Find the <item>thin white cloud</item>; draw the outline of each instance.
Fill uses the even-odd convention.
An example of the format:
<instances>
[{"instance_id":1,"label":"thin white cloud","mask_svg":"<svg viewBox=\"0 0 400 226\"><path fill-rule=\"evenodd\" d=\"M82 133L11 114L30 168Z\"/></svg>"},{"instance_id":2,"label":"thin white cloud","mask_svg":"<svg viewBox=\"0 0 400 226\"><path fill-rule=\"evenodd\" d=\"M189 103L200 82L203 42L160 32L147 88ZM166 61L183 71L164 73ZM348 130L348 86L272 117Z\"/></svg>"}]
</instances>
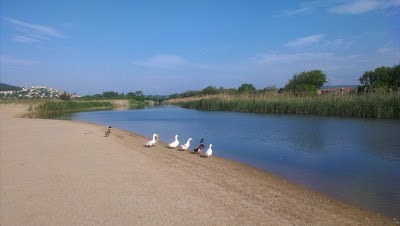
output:
<instances>
[{"instance_id":1,"label":"thin white cloud","mask_svg":"<svg viewBox=\"0 0 400 226\"><path fill-rule=\"evenodd\" d=\"M27 44L34 44L43 43L40 41L48 40L52 38L61 38L63 37L61 33L57 30L54 28L47 26L39 24L33 24L10 18L5 18L6 21L10 24L14 25L16 33L13 39L15 41Z\"/></svg>"},{"instance_id":2,"label":"thin white cloud","mask_svg":"<svg viewBox=\"0 0 400 226\"><path fill-rule=\"evenodd\" d=\"M396 7L400 7L400 0L334 0L330 1L315 1L305 2L301 3L299 7L294 9L288 9L283 11L282 15L286 16L299 15L303 14L317 11L322 10L327 10L328 12L340 14L352 14L354 15L366 13L374 10L383 9L387 9Z\"/></svg>"},{"instance_id":3,"label":"thin white cloud","mask_svg":"<svg viewBox=\"0 0 400 226\"><path fill-rule=\"evenodd\" d=\"M303 14L309 13L315 10L320 3L319 1L312 1L308 2L305 2L301 3L300 7L299 7L295 9L290 9L284 10L283 15L285 16L289 16Z\"/></svg>"},{"instance_id":4,"label":"thin white cloud","mask_svg":"<svg viewBox=\"0 0 400 226\"><path fill-rule=\"evenodd\" d=\"M266 64L274 64L287 63L291 63L303 61L308 61L316 59L320 60L323 59L327 60L333 57L334 55L333 53L329 52L320 52L318 53L303 53L283 54L268 54L262 55L258 58L259 63Z\"/></svg>"},{"instance_id":5,"label":"thin white cloud","mask_svg":"<svg viewBox=\"0 0 400 226\"><path fill-rule=\"evenodd\" d=\"M334 50L341 49L348 49L353 45L355 41L347 41L343 39L335 39L333 40L323 40L321 44L321 48L330 49L336 49Z\"/></svg>"},{"instance_id":6,"label":"thin white cloud","mask_svg":"<svg viewBox=\"0 0 400 226\"><path fill-rule=\"evenodd\" d=\"M150 58L142 60L138 60L131 62L135 65L146 67L169 68L186 64L186 60L183 58L179 56L173 55L157 55Z\"/></svg>"},{"instance_id":7,"label":"thin white cloud","mask_svg":"<svg viewBox=\"0 0 400 226\"><path fill-rule=\"evenodd\" d=\"M33 32L47 36L56 37L62 37L62 35L55 29L48 26L37 24L33 24L24 22L10 18L6 18L7 21L15 25L26 28Z\"/></svg>"},{"instance_id":8,"label":"thin white cloud","mask_svg":"<svg viewBox=\"0 0 400 226\"><path fill-rule=\"evenodd\" d=\"M377 49L377 52L383 54L388 54L390 53L394 55L397 55L397 59L400 59L400 49L398 48L394 48L385 47Z\"/></svg>"},{"instance_id":9,"label":"thin white cloud","mask_svg":"<svg viewBox=\"0 0 400 226\"><path fill-rule=\"evenodd\" d=\"M352 1L329 8L329 11L334 13L343 14L360 14L369 12L378 9L385 9L387 8L400 6L400 1L398 0L352 0Z\"/></svg>"},{"instance_id":10,"label":"thin white cloud","mask_svg":"<svg viewBox=\"0 0 400 226\"><path fill-rule=\"evenodd\" d=\"M381 48L376 51L380 53L385 53L393 51L393 49L389 48Z\"/></svg>"},{"instance_id":11,"label":"thin white cloud","mask_svg":"<svg viewBox=\"0 0 400 226\"><path fill-rule=\"evenodd\" d=\"M384 48L386 48L393 43L391 42L393 41L389 41L389 42L385 44Z\"/></svg>"},{"instance_id":12,"label":"thin white cloud","mask_svg":"<svg viewBox=\"0 0 400 226\"><path fill-rule=\"evenodd\" d=\"M296 39L296 40L289 42L283 45L286 45L284 46L296 47L300 47L309 46L317 43L322 40L323 36L322 34L316 34L318 35L313 35L305 37L299 38Z\"/></svg>"},{"instance_id":13,"label":"thin white cloud","mask_svg":"<svg viewBox=\"0 0 400 226\"><path fill-rule=\"evenodd\" d=\"M41 43L41 41L35 38L31 37L24 36L22 35L16 35L13 39L14 41L28 44Z\"/></svg>"},{"instance_id":14,"label":"thin white cloud","mask_svg":"<svg viewBox=\"0 0 400 226\"><path fill-rule=\"evenodd\" d=\"M291 10L285 10L284 15L289 15L287 16L293 15L300 14L312 11L312 8L310 7L302 7L297 9Z\"/></svg>"},{"instance_id":15,"label":"thin white cloud","mask_svg":"<svg viewBox=\"0 0 400 226\"><path fill-rule=\"evenodd\" d=\"M31 65L38 64L39 62L39 61L23 59L20 59L12 57L5 55L1 55L0 58L0 64L3 65L21 65L19 66L27 65Z\"/></svg>"},{"instance_id":16,"label":"thin white cloud","mask_svg":"<svg viewBox=\"0 0 400 226\"><path fill-rule=\"evenodd\" d=\"M375 9L379 7L380 5L381 4L377 1L368 1L362 0L364 1L355 1L337 6L334 7L329 10L332 12L338 13L341 14L359 14L367 12Z\"/></svg>"}]
</instances>

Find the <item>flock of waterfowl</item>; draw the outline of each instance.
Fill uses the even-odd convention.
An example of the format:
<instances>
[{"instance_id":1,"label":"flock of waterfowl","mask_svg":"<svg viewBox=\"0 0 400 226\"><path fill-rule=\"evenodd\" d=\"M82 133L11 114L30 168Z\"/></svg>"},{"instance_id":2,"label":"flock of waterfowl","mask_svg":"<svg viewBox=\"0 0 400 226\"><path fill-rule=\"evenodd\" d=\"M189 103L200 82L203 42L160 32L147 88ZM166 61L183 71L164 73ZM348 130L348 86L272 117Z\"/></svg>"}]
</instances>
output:
<instances>
[{"instance_id":1,"label":"flock of waterfowl","mask_svg":"<svg viewBox=\"0 0 400 226\"><path fill-rule=\"evenodd\" d=\"M206 157L211 157L211 156L213 152L212 148L212 144L210 144L208 149L202 154L202 152L204 148L204 143L203 145L204 139L202 138L200 142L200 144L197 148L193 149L194 152ZM152 140L150 140L144 145L147 147L151 147L155 145L158 141L158 134L153 134ZM175 148L180 144L178 138L180 136L176 135L175 136L175 140L167 145L170 148ZM181 148L183 151L188 150L188 149L190 146L190 141L194 140L191 138L189 138L185 144L181 144Z\"/></svg>"},{"instance_id":2,"label":"flock of waterfowl","mask_svg":"<svg viewBox=\"0 0 400 226\"><path fill-rule=\"evenodd\" d=\"M204 143L203 145L204 140L205 139L201 138L200 144L197 148L193 149L194 152L206 157L211 157L211 156L213 152L212 148L212 144L210 144L208 149L202 154L202 152L204 149ZM153 134L152 139L153 140L149 140L145 145L147 147L151 147L155 145L158 141L158 134ZM175 135L175 140L167 145L170 148L176 148L179 144L178 135ZM189 138L185 144L181 144L181 147L183 151L188 150L188 149L190 146L190 141L194 140L191 138ZM106 130L105 136L108 137L111 133L111 127L110 125L107 131Z\"/></svg>"}]
</instances>

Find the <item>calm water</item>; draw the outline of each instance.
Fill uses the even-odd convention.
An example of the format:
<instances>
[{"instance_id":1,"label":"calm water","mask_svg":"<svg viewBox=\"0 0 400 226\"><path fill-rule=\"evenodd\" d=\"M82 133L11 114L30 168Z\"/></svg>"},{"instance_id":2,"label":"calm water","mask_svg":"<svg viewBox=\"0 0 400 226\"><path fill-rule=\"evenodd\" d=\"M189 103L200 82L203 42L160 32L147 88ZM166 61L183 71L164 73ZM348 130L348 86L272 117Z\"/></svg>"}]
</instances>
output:
<instances>
[{"instance_id":1,"label":"calm water","mask_svg":"<svg viewBox=\"0 0 400 226\"><path fill-rule=\"evenodd\" d=\"M67 119L83 121L125 129L151 138L153 133L159 133L159 140L166 142L172 142L176 133L181 143L185 143L190 136L195 140L191 144L191 148L198 145L201 137L205 138L205 145L212 143L215 156L236 160L275 174L297 183L369 210L392 217L400 218L400 121L388 120L378 120L312 116L256 114L249 113L217 112L200 111L169 106L162 106L133 110L88 112L71 114Z\"/></svg>"}]
</instances>

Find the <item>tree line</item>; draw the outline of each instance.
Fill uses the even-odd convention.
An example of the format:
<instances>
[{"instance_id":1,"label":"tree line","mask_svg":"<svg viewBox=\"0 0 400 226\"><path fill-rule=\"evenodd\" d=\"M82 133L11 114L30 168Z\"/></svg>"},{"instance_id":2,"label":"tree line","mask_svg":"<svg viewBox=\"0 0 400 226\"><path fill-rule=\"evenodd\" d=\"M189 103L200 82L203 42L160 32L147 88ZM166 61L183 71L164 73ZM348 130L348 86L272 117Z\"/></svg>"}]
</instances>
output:
<instances>
[{"instance_id":1,"label":"tree line","mask_svg":"<svg viewBox=\"0 0 400 226\"><path fill-rule=\"evenodd\" d=\"M113 91L107 91L100 94L88 95L81 97L80 98L80 99L87 100L104 100L123 99L133 99L139 101L143 101L145 100L145 96L144 96L142 91L130 92L126 94Z\"/></svg>"},{"instance_id":2,"label":"tree line","mask_svg":"<svg viewBox=\"0 0 400 226\"><path fill-rule=\"evenodd\" d=\"M123 99L134 100L142 102L145 100L151 100L159 103L168 98L168 96L166 95L144 95L142 91L129 92L125 94L124 93L120 93L113 91L106 91L108 92L104 92L101 94L88 95L81 97L80 98L80 99L85 100L104 100Z\"/></svg>"},{"instance_id":3,"label":"tree line","mask_svg":"<svg viewBox=\"0 0 400 226\"><path fill-rule=\"evenodd\" d=\"M228 88L208 86L202 90L196 91L190 90L179 94L175 93L168 96L166 99L172 99L206 95L227 94L250 94L255 93L278 92L285 92L297 95L310 96L318 94L318 90L327 82L327 75L320 70L311 70L302 72L293 76L284 87L278 89L274 86L269 86L258 90L251 84L245 83L236 89L234 88ZM379 92L381 93L388 92L399 91L400 87L400 64L392 67L387 67L383 66L378 68L373 71L367 71L359 78L360 84L355 91L359 93Z\"/></svg>"}]
</instances>

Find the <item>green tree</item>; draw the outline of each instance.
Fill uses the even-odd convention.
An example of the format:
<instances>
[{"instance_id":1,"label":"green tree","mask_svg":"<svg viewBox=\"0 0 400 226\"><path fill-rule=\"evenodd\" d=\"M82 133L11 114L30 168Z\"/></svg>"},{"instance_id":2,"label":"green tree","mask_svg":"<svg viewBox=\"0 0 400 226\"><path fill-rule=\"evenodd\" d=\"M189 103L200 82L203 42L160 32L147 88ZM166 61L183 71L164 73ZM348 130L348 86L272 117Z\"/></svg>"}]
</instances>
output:
<instances>
[{"instance_id":1,"label":"green tree","mask_svg":"<svg viewBox=\"0 0 400 226\"><path fill-rule=\"evenodd\" d=\"M389 73L389 75L390 87L395 90L399 90L400 88L400 65L395 65Z\"/></svg>"},{"instance_id":2,"label":"green tree","mask_svg":"<svg viewBox=\"0 0 400 226\"><path fill-rule=\"evenodd\" d=\"M71 95L67 93L62 93L59 98L61 99L59 100L68 101L71 99Z\"/></svg>"},{"instance_id":3,"label":"green tree","mask_svg":"<svg viewBox=\"0 0 400 226\"><path fill-rule=\"evenodd\" d=\"M135 94L137 96L143 96L143 91L136 91Z\"/></svg>"},{"instance_id":4,"label":"green tree","mask_svg":"<svg viewBox=\"0 0 400 226\"><path fill-rule=\"evenodd\" d=\"M249 84L245 83L241 85L238 89L238 93L253 93L257 91L257 89L251 84Z\"/></svg>"},{"instance_id":5,"label":"green tree","mask_svg":"<svg viewBox=\"0 0 400 226\"><path fill-rule=\"evenodd\" d=\"M260 91L265 92L278 92L278 89L274 86L268 86L264 88Z\"/></svg>"},{"instance_id":6,"label":"green tree","mask_svg":"<svg viewBox=\"0 0 400 226\"><path fill-rule=\"evenodd\" d=\"M393 67L386 67L384 66L377 68L373 71L366 71L359 79L361 86L357 87L359 91L368 91L366 92L375 91L387 91L391 89L394 90L398 90L400 86L400 65L397 65Z\"/></svg>"},{"instance_id":7,"label":"green tree","mask_svg":"<svg viewBox=\"0 0 400 226\"><path fill-rule=\"evenodd\" d=\"M324 85L327 81L326 79L326 75L320 70L311 70L313 71L303 72L299 74L295 74L293 77L285 87L285 90L293 92L297 94L309 94L314 95L316 94L318 89Z\"/></svg>"},{"instance_id":8,"label":"green tree","mask_svg":"<svg viewBox=\"0 0 400 226\"><path fill-rule=\"evenodd\" d=\"M125 97L130 98L128 99L133 99L139 101L144 101L145 98L142 91L137 91L135 92L131 92L127 93Z\"/></svg>"},{"instance_id":9,"label":"green tree","mask_svg":"<svg viewBox=\"0 0 400 226\"><path fill-rule=\"evenodd\" d=\"M135 98L136 96L136 94L132 92L130 92L125 95L129 98Z\"/></svg>"},{"instance_id":10,"label":"green tree","mask_svg":"<svg viewBox=\"0 0 400 226\"><path fill-rule=\"evenodd\" d=\"M205 88L202 90L203 95L204 94L209 95L218 94L218 92L217 88L212 86L209 86Z\"/></svg>"},{"instance_id":11,"label":"green tree","mask_svg":"<svg viewBox=\"0 0 400 226\"><path fill-rule=\"evenodd\" d=\"M118 99L119 94L117 93L119 92L109 91L107 92L103 92L102 97L106 99Z\"/></svg>"},{"instance_id":12,"label":"green tree","mask_svg":"<svg viewBox=\"0 0 400 226\"><path fill-rule=\"evenodd\" d=\"M180 98L180 95L177 93L173 93L175 94L170 94L168 97L168 99L173 99Z\"/></svg>"}]
</instances>

